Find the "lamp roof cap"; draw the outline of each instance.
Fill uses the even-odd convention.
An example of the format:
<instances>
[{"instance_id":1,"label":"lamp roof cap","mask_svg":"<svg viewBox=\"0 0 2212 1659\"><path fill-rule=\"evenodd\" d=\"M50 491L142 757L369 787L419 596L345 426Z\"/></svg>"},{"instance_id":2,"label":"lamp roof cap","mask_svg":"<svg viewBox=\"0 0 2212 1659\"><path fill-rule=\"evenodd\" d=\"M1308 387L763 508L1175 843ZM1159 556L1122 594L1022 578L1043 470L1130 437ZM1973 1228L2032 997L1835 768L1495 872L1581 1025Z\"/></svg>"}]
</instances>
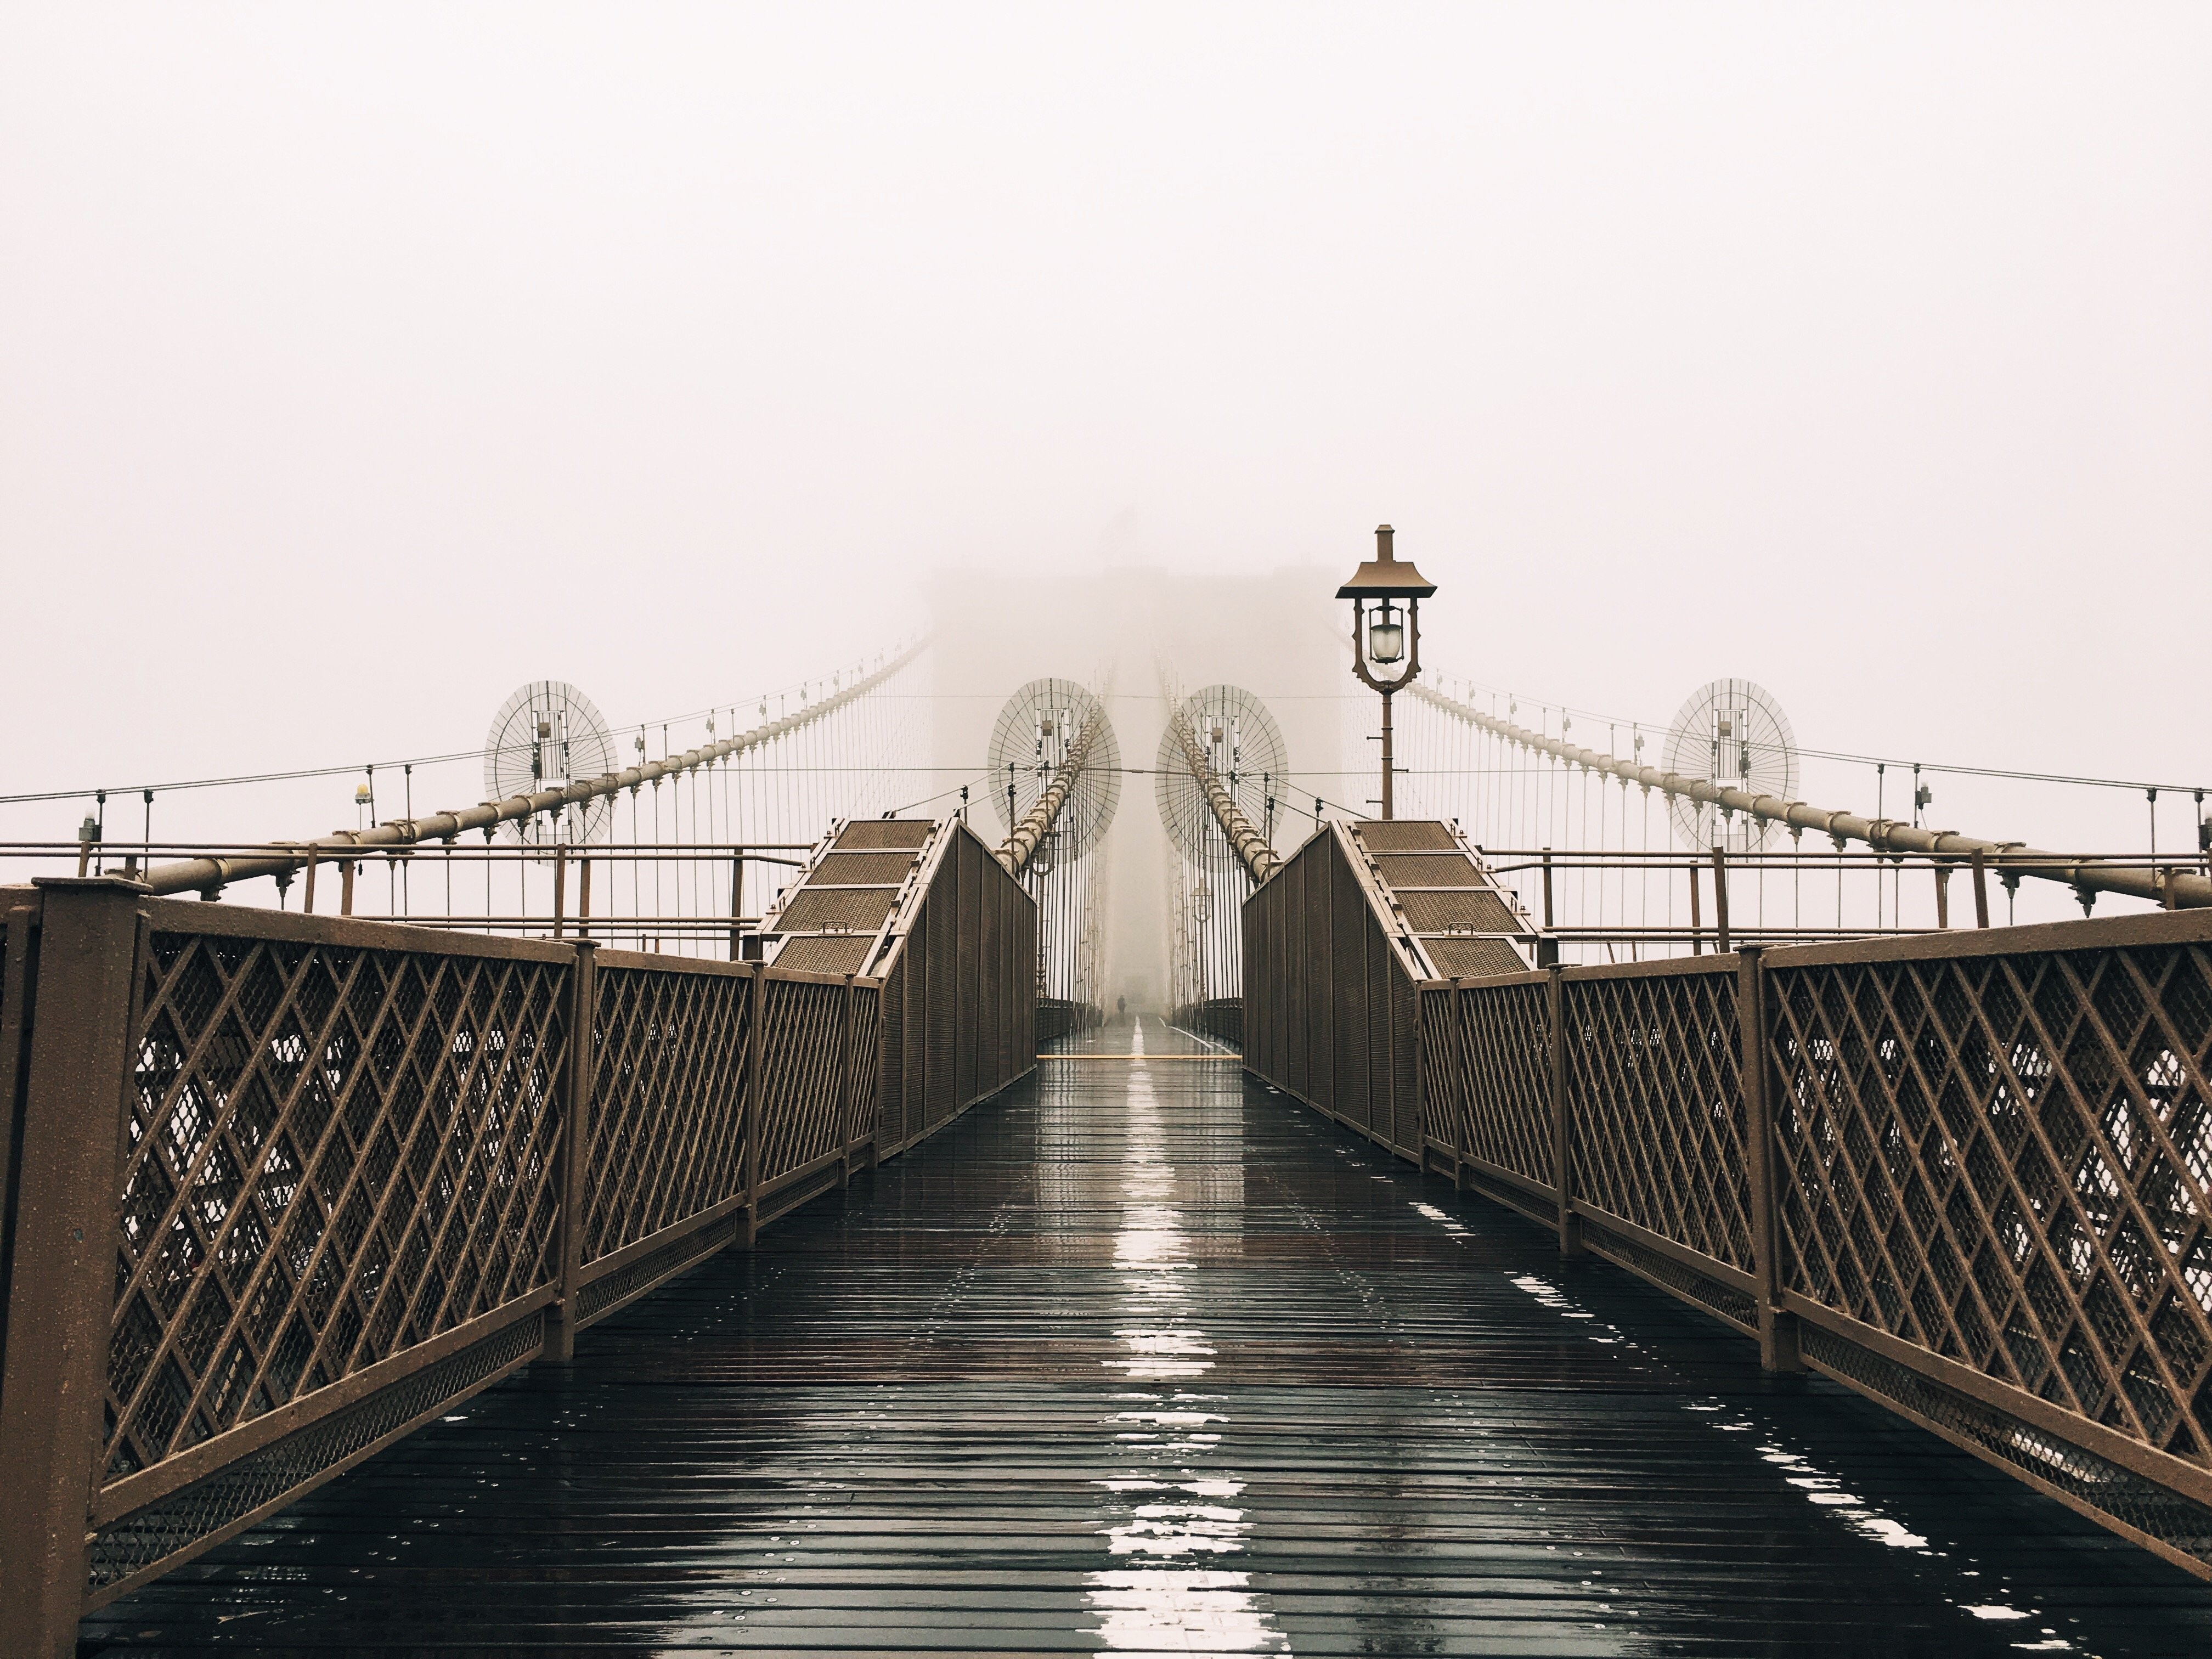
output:
<instances>
[{"instance_id":1,"label":"lamp roof cap","mask_svg":"<svg viewBox=\"0 0 2212 1659\"><path fill-rule=\"evenodd\" d=\"M1377 557L1360 563L1351 579L1338 589L1338 599L1407 599L1431 597L1436 591L1436 585L1425 580L1411 562L1395 560L1392 527L1386 524L1376 527Z\"/></svg>"}]
</instances>

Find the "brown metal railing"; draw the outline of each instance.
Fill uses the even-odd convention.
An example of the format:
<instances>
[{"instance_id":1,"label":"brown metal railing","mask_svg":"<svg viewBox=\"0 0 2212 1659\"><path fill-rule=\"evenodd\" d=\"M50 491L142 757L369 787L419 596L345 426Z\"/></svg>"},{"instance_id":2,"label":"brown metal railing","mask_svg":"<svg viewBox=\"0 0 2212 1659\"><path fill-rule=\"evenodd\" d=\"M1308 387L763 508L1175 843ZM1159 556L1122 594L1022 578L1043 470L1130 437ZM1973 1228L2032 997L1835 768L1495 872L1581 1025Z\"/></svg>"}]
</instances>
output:
<instances>
[{"instance_id":1,"label":"brown metal railing","mask_svg":"<svg viewBox=\"0 0 2212 1659\"><path fill-rule=\"evenodd\" d=\"M1730 952L1724 955L1418 984L1419 1139L1374 1104L1380 1058L1358 1064L1356 1041L1382 1057L1402 1038L1398 962L1378 917L1342 902L1354 874L1318 837L1247 905L1247 1069L1388 1146L1556 1230L1563 1253L1601 1255L1758 1339L1768 1367L1821 1370L2201 1576L2212 1575L2212 916L2187 913ZM1390 990L1378 998L1370 976L1379 959Z\"/></svg>"},{"instance_id":2,"label":"brown metal railing","mask_svg":"<svg viewBox=\"0 0 2212 1659\"><path fill-rule=\"evenodd\" d=\"M879 957L884 983L878 1141L882 1157L902 1150L1035 1068L1036 1048L1036 904L985 843L957 821L941 830L923 864L920 904L893 919Z\"/></svg>"},{"instance_id":3,"label":"brown metal railing","mask_svg":"<svg viewBox=\"0 0 2212 1659\"><path fill-rule=\"evenodd\" d=\"M156 898L119 879L64 879L0 891L0 1092L9 1132L1 1135L0 1426L0 1648L11 1654L71 1652L80 1613L169 1571L532 1360L570 1358L577 1332L923 1134L1033 1065L1033 906L974 837L958 833L922 877L913 927L890 972L908 1036L896 1072L885 1066L884 979L613 951L590 940L516 939Z\"/></svg>"},{"instance_id":4,"label":"brown metal railing","mask_svg":"<svg viewBox=\"0 0 2212 1659\"><path fill-rule=\"evenodd\" d=\"M1246 1067L1325 1114L1414 1160L1420 1158L1423 1139L1417 1091L1413 989L1418 975L1402 942L1383 922L1375 884L1352 859L1341 826L1332 825L1310 837L1245 902L1243 912L1243 994L1237 1020Z\"/></svg>"},{"instance_id":5,"label":"brown metal railing","mask_svg":"<svg viewBox=\"0 0 2212 1659\"><path fill-rule=\"evenodd\" d=\"M1179 1005L1170 1012L1170 1024L1177 1028L1220 1043L1233 1050L1241 1048L1243 1039L1243 998L1215 998Z\"/></svg>"}]
</instances>

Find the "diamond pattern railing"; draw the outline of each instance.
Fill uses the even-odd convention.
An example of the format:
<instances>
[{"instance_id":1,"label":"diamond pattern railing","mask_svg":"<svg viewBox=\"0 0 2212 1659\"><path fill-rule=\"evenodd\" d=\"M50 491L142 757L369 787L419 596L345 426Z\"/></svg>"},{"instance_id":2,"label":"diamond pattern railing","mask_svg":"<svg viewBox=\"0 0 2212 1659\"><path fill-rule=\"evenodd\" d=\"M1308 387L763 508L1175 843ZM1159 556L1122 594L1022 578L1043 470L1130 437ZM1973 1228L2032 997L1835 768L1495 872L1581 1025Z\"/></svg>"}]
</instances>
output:
<instances>
[{"instance_id":1,"label":"diamond pattern railing","mask_svg":"<svg viewBox=\"0 0 2212 1659\"><path fill-rule=\"evenodd\" d=\"M584 1173L586 1231L581 1255L587 1265L743 1194L745 1185L745 1086L754 997L751 974L745 967L686 961L682 967L603 952L598 963L590 1113L592 1157Z\"/></svg>"},{"instance_id":2,"label":"diamond pattern railing","mask_svg":"<svg viewBox=\"0 0 2212 1659\"><path fill-rule=\"evenodd\" d=\"M1593 1207L1705 1257L1747 1273L1753 1267L1751 1207L1735 958L1693 958L1668 971L1585 969L1562 976L1568 1115L1575 1127L1575 1196Z\"/></svg>"},{"instance_id":3,"label":"diamond pattern railing","mask_svg":"<svg viewBox=\"0 0 2212 1659\"><path fill-rule=\"evenodd\" d=\"M561 1123L555 1100L565 1054L567 964L519 953L486 956L156 929L143 956L143 1007L125 1118L113 1321L108 1344L106 1465L109 1479L124 1477L494 1310L551 1281Z\"/></svg>"},{"instance_id":4,"label":"diamond pattern railing","mask_svg":"<svg viewBox=\"0 0 2212 1659\"><path fill-rule=\"evenodd\" d=\"M2187 913L1561 970L1549 975L1424 983L1419 1003L1427 1158L1449 1155L1462 1182L1558 1227L1563 1251L1593 1250L1749 1333L1773 1369L1810 1366L1871 1397L2194 1571L2212 1573L2212 920ZM1249 985L1277 987L1246 1063L1265 1077L1282 1076L1339 1011L1300 917L1321 913L1293 886L1246 916Z\"/></svg>"},{"instance_id":5,"label":"diamond pattern railing","mask_svg":"<svg viewBox=\"0 0 2212 1659\"><path fill-rule=\"evenodd\" d=\"M2212 1468L2212 1097L2206 1083L2212 1036L2212 948L2194 942L1773 968L1770 1044L1781 1085L1776 1120L1782 1285L1821 1307L2186 1463Z\"/></svg>"},{"instance_id":6,"label":"diamond pattern railing","mask_svg":"<svg viewBox=\"0 0 2212 1659\"><path fill-rule=\"evenodd\" d=\"M1547 1058L1551 1049L1549 996L1542 977L1521 976L1515 983L1425 987L1422 994L1421 1030L1427 1134L1432 1145L1450 1148L1455 1155L1548 1188L1553 1178L1553 1112Z\"/></svg>"},{"instance_id":7,"label":"diamond pattern railing","mask_svg":"<svg viewBox=\"0 0 2212 1659\"><path fill-rule=\"evenodd\" d=\"M14 1249L0 1334L0 1460L11 1485L0 1519L0 1650L49 1651L80 1613L168 1571L536 1358L568 1356L578 1331L850 1174L856 1158L878 1155L885 1077L881 979L601 951L589 941L501 939L361 921L155 900L120 882L94 879L0 894L0 1079L16 1134L0 1137L0 1194ZM927 936L899 960L942 1017L908 1011L929 1049L910 1067L916 1087L948 1104L901 1137L911 1141L1034 1064L1034 904L963 830L919 895Z\"/></svg>"},{"instance_id":8,"label":"diamond pattern railing","mask_svg":"<svg viewBox=\"0 0 2212 1659\"><path fill-rule=\"evenodd\" d=\"M846 987L834 979L772 977L767 985L764 1096L767 1106L759 1179L769 1187L842 1153L857 1135L854 1122L859 1098L854 1046L862 1039Z\"/></svg>"}]
</instances>

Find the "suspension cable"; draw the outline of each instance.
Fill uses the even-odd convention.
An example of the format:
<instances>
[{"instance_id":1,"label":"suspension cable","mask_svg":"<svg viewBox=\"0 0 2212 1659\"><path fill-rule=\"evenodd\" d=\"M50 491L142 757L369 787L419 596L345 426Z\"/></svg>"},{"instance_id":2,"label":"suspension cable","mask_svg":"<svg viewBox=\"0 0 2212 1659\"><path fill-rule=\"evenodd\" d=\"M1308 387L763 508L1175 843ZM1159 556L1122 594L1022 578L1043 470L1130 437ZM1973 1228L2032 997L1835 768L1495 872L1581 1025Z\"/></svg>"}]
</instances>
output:
<instances>
[{"instance_id":1,"label":"suspension cable","mask_svg":"<svg viewBox=\"0 0 2212 1659\"><path fill-rule=\"evenodd\" d=\"M890 679L928 647L926 636L902 655L836 694L743 733L656 761L651 761L592 780L416 819L391 820L368 830L342 832L307 842L274 843L266 854L238 859L199 858L148 870L143 882L158 896L195 891L211 897L229 883L264 876L288 876L306 866L308 857L342 858L362 847L410 846L426 840L448 840L465 829L484 829L615 794L623 788L695 770L722 757L750 750L815 723Z\"/></svg>"},{"instance_id":2,"label":"suspension cable","mask_svg":"<svg viewBox=\"0 0 2212 1659\"><path fill-rule=\"evenodd\" d=\"M1418 684L1407 689L1413 697L1516 744L1566 763L1603 772L1668 794L1792 828L1820 830L1838 843L1854 839L1884 854L1913 854L1960 861L1980 853L1989 868L2015 881L2021 875L2069 884L2085 904L2100 890L2178 908L2212 908L2212 878L2174 868L2163 871L2126 866L2030 848L2021 842L1997 842L1878 817L1869 818L1765 794L1756 794L1623 760L1534 732Z\"/></svg>"},{"instance_id":3,"label":"suspension cable","mask_svg":"<svg viewBox=\"0 0 2212 1659\"><path fill-rule=\"evenodd\" d=\"M1054 823L1083 770L1101 723L1087 719L1049 786L1042 793L1029 812L994 854L1007 872L1019 878Z\"/></svg>"},{"instance_id":4,"label":"suspension cable","mask_svg":"<svg viewBox=\"0 0 2212 1659\"><path fill-rule=\"evenodd\" d=\"M1247 869L1255 886L1264 883L1279 868L1282 861L1261 836L1255 830L1204 755L1179 703L1171 708L1170 727L1182 751L1188 768L1205 793L1213 814L1234 851Z\"/></svg>"}]
</instances>

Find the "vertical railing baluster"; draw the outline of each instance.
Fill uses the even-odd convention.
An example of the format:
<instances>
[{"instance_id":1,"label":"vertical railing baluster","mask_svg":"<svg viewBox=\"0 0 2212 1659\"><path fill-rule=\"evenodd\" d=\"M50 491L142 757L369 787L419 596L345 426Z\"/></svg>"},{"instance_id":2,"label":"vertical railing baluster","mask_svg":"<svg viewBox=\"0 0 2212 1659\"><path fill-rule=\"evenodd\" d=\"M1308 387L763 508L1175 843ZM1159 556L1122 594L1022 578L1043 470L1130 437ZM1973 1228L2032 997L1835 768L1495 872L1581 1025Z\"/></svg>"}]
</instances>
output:
<instances>
[{"instance_id":1,"label":"vertical railing baluster","mask_svg":"<svg viewBox=\"0 0 2212 1659\"><path fill-rule=\"evenodd\" d=\"M1553 1132L1552 1183L1557 1201L1559 1251L1563 1257L1574 1258L1584 1255L1579 1217L1574 1213L1572 1115L1570 1106L1566 1049L1564 969L1556 965L1547 969L1548 1058Z\"/></svg>"},{"instance_id":2,"label":"vertical railing baluster","mask_svg":"<svg viewBox=\"0 0 2212 1659\"><path fill-rule=\"evenodd\" d=\"M562 1364L573 1361L580 1318L583 1255L587 1231L587 1175L592 1154L592 1093L595 1082L596 982L596 941L579 939L572 973L562 1108L556 1270L557 1299L550 1313L545 1340L545 1357Z\"/></svg>"},{"instance_id":3,"label":"vertical railing baluster","mask_svg":"<svg viewBox=\"0 0 2212 1659\"><path fill-rule=\"evenodd\" d=\"M1796 1316L1781 1310L1773 1117L1762 947L1749 944L1741 949L1738 980L1738 1012L1741 1047L1741 1084L1745 1106L1745 1133L1757 1295L1758 1330L1762 1368L1770 1371L1802 1370Z\"/></svg>"},{"instance_id":4,"label":"vertical railing baluster","mask_svg":"<svg viewBox=\"0 0 2212 1659\"><path fill-rule=\"evenodd\" d=\"M1448 993L1451 1035L1446 1054L1449 1068L1455 1189L1463 1193L1470 1188L1469 1134L1473 1098L1473 1060L1468 1039L1466 986L1455 981Z\"/></svg>"},{"instance_id":5,"label":"vertical railing baluster","mask_svg":"<svg viewBox=\"0 0 2212 1659\"><path fill-rule=\"evenodd\" d=\"M36 985L10 994L34 995L15 1176L15 1238L0 1389L0 1651L29 1659L70 1659L88 1582L88 1514L104 1461L102 1423L121 1199L118 1176L137 1035L139 965L146 945L139 887L113 878L41 878Z\"/></svg>"},{"instance_id":6,"label":"vertical railing baluster","mask_svg":"<svg viewBox=\"0 0 2212 1659\"><path fill-rule=\"evenodd\" d=\"M751 1015L748 1039L748 1056L744 1083L745 1102L743 1115L744 1150L744 1244L750 1249L757 1239L759 1226L759 1184L764 1109L765 1030L768 1011L768 969L764 963L751 964Z\"/></svg>"},{"instance_id":7,"label":"vertical railing baluster","mask_svg":"<svg viewBox=\"0 0 2212 1659\"><path fill-rule=\"evenodd\" d=\"M848 972L843 975L843 987L838 1000L838 1032L835 1079L838 1148L838 1184L841 1190L850 1184L852 1155L857 1138L857 1104L860 1091L852 1083L852 1049L854 1025L855 973Z\"/></svg>"}]
</instances>

